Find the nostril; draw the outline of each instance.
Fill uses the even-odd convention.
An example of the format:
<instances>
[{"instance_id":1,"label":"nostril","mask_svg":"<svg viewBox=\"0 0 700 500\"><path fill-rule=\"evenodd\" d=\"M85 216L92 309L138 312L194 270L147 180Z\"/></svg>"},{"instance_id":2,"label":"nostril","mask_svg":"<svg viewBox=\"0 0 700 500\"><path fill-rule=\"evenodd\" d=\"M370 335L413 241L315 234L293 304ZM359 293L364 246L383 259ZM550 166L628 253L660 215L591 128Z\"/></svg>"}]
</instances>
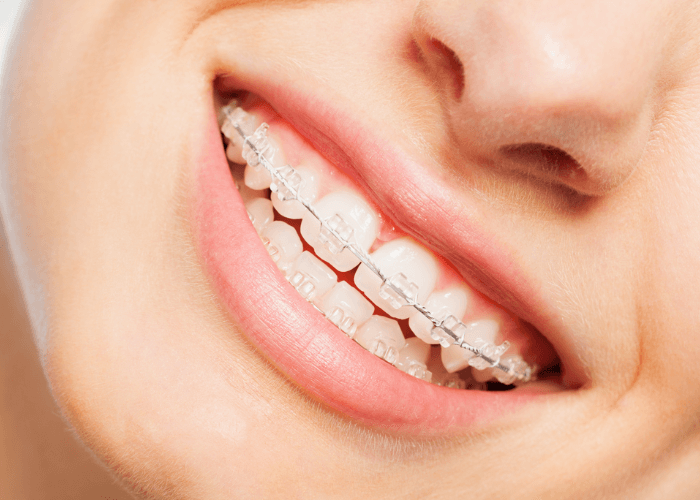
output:
<instances>
[{"instance_id":1,"label":"nostril","mask_svg":"<svg viewBox=\"0 0 700 500\"><path fill-rule=\"evenodd\" d=\"M458 101L461 99L464 89L464 68L461 61L455 52L439 40L431 37L428 41L428 48L433 55L432 59L438 64L438 71L448 76L453 92L454 99Z\"/></svg>"},{"instance_id":2,"label":"nostril","mask_svg":"<svg viewBox=\"0 0 700 500\"><path fill-rule=\"evenodd\" d=\"M533 175L549 179L562 181L568 184L574 181L582 181L586 176L586 172L574 158L564 151L554 146L538 143L526 143L500 147L500 151L508 163L515 163Z\"/></svg>"}]
</instances>

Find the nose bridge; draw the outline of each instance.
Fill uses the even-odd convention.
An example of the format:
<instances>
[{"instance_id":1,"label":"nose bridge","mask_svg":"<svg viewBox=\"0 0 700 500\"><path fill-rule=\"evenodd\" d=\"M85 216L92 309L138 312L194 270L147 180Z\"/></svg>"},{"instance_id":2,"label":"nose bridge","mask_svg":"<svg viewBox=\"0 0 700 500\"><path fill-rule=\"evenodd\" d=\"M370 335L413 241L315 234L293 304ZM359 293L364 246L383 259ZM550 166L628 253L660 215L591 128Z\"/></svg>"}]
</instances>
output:
<instances>
[{"instance_id":1,"label":"nose bridge","mask_svg":"<svg viewBox=\"0 0 700 500\"><path fill-rule=\"evenodd\" d=\"M654 83L655 47L645 40L643 26L629 26L619 6L611 7L597 0L586 2L554 2L550 0L471 2L423 0L416 11L416 39L440 86L449 82L461 92L443 92L446 114L465 154L503 160L502 149L535 144L561 150L574 159L581 168L589 170L588 181L600 180L605 187L587 186L582 189L588 192L609 189L628 176L643 150L644 123L649 119L647 101ZM445 47L442 51L426 50L436 39ZM448 55L460 63L449 65L444 62ZM570 176L569 181L586 177ZM532 164L526 167L532 174Z\"/></svg>"}]
</instances>

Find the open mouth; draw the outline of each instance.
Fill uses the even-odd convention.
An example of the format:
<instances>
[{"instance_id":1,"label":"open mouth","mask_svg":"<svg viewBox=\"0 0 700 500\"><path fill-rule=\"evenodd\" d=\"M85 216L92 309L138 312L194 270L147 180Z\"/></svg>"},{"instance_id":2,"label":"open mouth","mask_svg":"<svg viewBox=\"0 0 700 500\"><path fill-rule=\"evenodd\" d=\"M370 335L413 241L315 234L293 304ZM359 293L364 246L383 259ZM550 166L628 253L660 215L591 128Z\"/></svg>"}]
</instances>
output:
<instances>
[{"instance_id":1,"label":"open mouth","mask_svg":"<svg viewBox=\"0 0 700 500\"><path fill-rule=\"evenodd\" d=\"M219 154L228 156L226 205L246 218L236 216L235 242L221 243L224 235L211 236L219 243L202 243L210 261L216 260L214 274L233 313L253 339L290 378L334 408L366 422L397 428L421 426L421 431L464 424L524 403L533 397L563 391L561 363L551 344L532 326L467 284L449 260L434 252L380 210L369 192L346 172L331 163L265 101L247 91L235 91L219 97ZM249 259L248 264L225 262L221 245ZM203 182L210 187L204 205L217 204L210 181ZM222 172L218 169L216 190L221 192ZM512 396L495 404L492 398L499 394ZM254 261L265 259L265 266L255 266ZM222 206L212 209L220 219ZM257 276L242 278L252 270Z\"/></svg>"}]
</instances>

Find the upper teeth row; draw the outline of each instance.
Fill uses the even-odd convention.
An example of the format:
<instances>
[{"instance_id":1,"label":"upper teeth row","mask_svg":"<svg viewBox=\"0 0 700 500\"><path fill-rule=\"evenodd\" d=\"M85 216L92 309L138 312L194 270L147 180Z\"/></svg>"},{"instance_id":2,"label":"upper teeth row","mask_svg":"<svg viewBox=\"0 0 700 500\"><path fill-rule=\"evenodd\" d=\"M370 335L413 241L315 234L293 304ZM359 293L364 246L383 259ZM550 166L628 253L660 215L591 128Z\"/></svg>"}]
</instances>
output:
<instances>
[{"instance_id":1,"label":"upper teeth row","mask_svg":"<svg viewBox=\"0 0 700 500\"><path fill-rule=\"evenodd\" d=\"M409 280L404 273L387 274L381 269L364 249L370 246L357 241L357 235L352 225L345 221L342 215L320 206L314 206L304 192L304 180L297 169L280 161L275 145L267 135L268 125L264 123L255 128L253 117L237 105L235 100L222 108L220 118L222 132L228 140L240 146L242 159L251 167L271 178L270 188L282 202L296 200L313 217L304 217L305 222L314 222L319 245L313 245L317 251L326 254L321 256L343 272L361 264L358 274L361 280L379 280L379 296L372 298L384 303L382 307L402 311L417 310L428 323L432 339L446 348L456 344L471 354L467 362L479 371L491 367L494 375L502 384L526 383L535 377L535 369L517 356L501 359L509 345L508 341L498 346L480 338L469 338L469 327L452 315L438 317L419 302L417 285ZM290 281L303 294L304 283L295 284L293 276ZM409 314L393 316L407 318ZM305 229L302 223L302 234Z\"/></svg>"}]
</instances>

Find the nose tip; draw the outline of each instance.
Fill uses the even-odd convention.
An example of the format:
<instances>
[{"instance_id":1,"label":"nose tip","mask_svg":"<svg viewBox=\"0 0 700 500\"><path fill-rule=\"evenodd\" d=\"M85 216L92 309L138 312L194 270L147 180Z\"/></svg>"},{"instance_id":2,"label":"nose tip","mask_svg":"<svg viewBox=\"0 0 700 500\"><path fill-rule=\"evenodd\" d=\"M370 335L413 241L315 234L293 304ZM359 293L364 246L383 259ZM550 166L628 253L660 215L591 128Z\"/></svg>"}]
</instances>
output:
<instances>
[{"instance_id":1,"label":"nose tip","mask_svg":"<svg viewBox=\"0 0 700 500\"><path fill-rule=\"evenodd\" d=\"M614 29L617 16L612 12L603 18L587 15L579 17L559 12L558 4L544 0L524 3L432 1L425 0L420 3L414 17L413 36L444 105L446 119L463 155L506 170L516 170L545 181L559 183L587 195L600 195L614 190L630 176L642 155L649 134L652 108L650 102L656 60L653 46L641 55L636 37L624 37L626 32Z\"/></svg>"}]
</instances>

